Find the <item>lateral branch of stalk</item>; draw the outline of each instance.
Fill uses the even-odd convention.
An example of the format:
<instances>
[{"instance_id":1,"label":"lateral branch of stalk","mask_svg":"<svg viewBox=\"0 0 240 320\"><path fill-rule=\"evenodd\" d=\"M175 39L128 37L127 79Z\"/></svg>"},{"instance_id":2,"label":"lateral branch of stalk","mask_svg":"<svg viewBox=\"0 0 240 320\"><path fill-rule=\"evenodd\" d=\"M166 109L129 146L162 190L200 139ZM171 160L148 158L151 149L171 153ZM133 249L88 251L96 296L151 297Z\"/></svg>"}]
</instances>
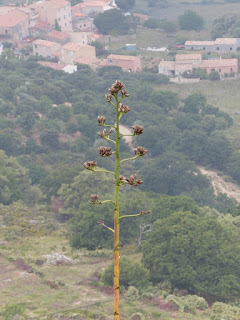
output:
<instances>
[{"instance_id":1,"label":"lateral branch of stalk","mask_svg":"<svg viewBox=\"0 0 240 320\"><path fill-rule=\"evenodd\" d=\"M97 223L101 225L110 231L114 233L114 230L113 229L109 227L104 224L104 221L100 220L97 222Z\"/></svg>"},{"instance_id":2,"label":"lateral branch of stalk","mask_svg":"<svg viewBox=\"0 0 240 320\"><path fill-rule=\"evenodd\" d=\"M151 210L147 210L149 211L141 211L140 213L132 215L124 215L119 217L119 219L133 217L141 216L144 215L152 213L151 212Z\"/></svg>"}]
</instances>

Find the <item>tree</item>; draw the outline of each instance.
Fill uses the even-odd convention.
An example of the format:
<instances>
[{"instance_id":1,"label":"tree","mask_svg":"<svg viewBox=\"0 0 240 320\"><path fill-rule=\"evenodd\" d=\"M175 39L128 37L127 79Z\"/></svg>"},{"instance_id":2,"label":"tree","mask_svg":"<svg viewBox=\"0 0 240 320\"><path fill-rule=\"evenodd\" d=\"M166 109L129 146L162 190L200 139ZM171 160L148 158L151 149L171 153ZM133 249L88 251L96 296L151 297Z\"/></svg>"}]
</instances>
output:
<instances>
[{"instance_id":1,"label":"tree","mask_svg":"<svg viewBox=\"0 0 240 320\"><path fill-rule=\"evenodd\" d=\"M218 72L216 71L211 71L211 73L209 75L209 80L216 81L220 80L220 76Z\"/></svg>"},{"instance_id":2,"label":"tree","mask_svg":"<svg viewBox=\"0 0 240 320\"><path fill-rule=\"evenodd\" d=\"M25 193L30 187L30 180L27 173L26 169L19 164L16 158L12 157L7 157L4 151L0 150L0 203L7 205L11 204L13 202L23 198Z\"/></svg>"},{"instance_id":3,"label":"tree","mask_svg":"<svg viewBox=\"0 0 240 320\"><path fill-rule=\"evenodd\" d=\"M195 12L190 10L188 10L182 15L178 17L179 24L181 29L184 30L200 30L203 28L203 24L204 22L202 17Z\"/></svg>"},{"instance_id":4,"label":"tree","mask_svg":"<svg viewBox=\"0 0 240 320\"><path fill-rule=\"evenodd\" d=\"M129 11L131 9L135 6L135 0L116 0L116 5L121 9L125 11Z\"/></svg>"},{"instance_id":5,"label":"tree","mask_svg":"<svg viewBox=\"0 0 240 320\"><path fill-rule=\"evenodd\" d=\"M200 93L195 93L190 95L184 100L184 102L183 111L186 112L193 113L197 113L195 114L201 113L205 106L207 101L205 96Z\"/></svg>"},{"instance_id":6,"label":"tree","mask_svg":"<svg viewBox=\"0 0 240 320\"><path fill-rule=\"evenodd\" d=\"M161 108L167 113L171 110L176 109L177 109L179 101L178 98L177 94L170 91L165 91L161 90L153 93L150 98L153 103L154 103Z\"/></svg>"},{"instance_id":7,"label":"tree","mask_svg":"<svg viewBox=\"0 0 240 320\"><path fill-rule=\"evenodd\" d=\"M123 34L127 34L129 30L129 24L126 17L124 15L121 10L115 9L111 9L113 10L108 10L102 13L100 13L95 17L94 22L95 26L99 29L100 33L104 34L115 33L122 35Z\"/></svg>"},{"instance_id":8,"label":"tree","mask_svg":"<svg viewBox=\"0 0 240 320\"><path fill-rule=\"evenodd\" d=\"M155 222L153 228L153 232L149 234L149 238L143 245L143 262L145 266L150 272L150 277L153 282L156 283L166 280L170 281L174 287L181 289L186 289L191 293L226 297L230 295L239 295L240 291L240 280L239 282L240 270L239 262L240 254L240 241L235 238L237 229L232 226L230 228L221 223L215 218L201 218L189 212L176 212L169 217Z\"/></svg>"}]
</instances>

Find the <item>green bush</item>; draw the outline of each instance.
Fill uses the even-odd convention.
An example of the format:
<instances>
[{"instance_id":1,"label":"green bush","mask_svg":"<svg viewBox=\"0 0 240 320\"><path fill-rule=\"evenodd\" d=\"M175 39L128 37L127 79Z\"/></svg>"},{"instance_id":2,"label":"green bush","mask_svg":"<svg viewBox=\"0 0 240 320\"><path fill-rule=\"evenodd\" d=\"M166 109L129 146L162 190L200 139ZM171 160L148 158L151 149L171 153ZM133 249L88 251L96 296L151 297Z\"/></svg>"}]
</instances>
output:
<instances>
[{"instance_id":1,"label":"green bush","mask_svg":"<svg viewBox=\"0 0 240 320\"><path fill-rule=\"evenodd\" d=\"M149 285L149 273L140 263L132 261L129 259L125 257L124 257L120 259L120 267L121 271L120 276L120 286L124 286L126 288L133 286L136 288L141 290ZM113 284L113 271L114 265L112 264L106 268L104 272L102 277L102 281L107 285L112 286Z\"/></svg>"},{"instance_id":2,"label":"green bush","mask_svg":"<svg viewBox=\"0 0 240 320\"><path fill-rule=\"evenodd\" d=\"M197 309L200 310L204 310L208 309L208 305L205 299L201 297L195 295L179 296L174 295L170 295L167 297L167 301L172 301L177 306L179 310L186 312L186 311L195 314Z\"/></svg>"},{"instance_id":3,"label":"green bush","mask_svg":"<svg viewBox=\"0 0 240 320\"><path fill-rule=\"evenodd\" d=\"M26 305L23 303L15 303L17 304L6 305L4 311L2 313L3 319L6 320L13 320L14 316L19 315L19 316L23 314L26 308Z\"/></svg>"},{"instance_id":4,"label":"green bush","mask_svg":"<svg viewBox=\"0 0 240 320\"><path fill-rule=\"evenodd\" d=\"M212 307L212 311L211 320L223 320L221 319L228 320L239 320L240 318L240 308L234 307L230 305L220 302L215 302Z\"/></svg>"},{"instance_id":5,"label":"green bush","mask_svg":"<svg viewBox=\"0 0 240 320\"><path fill-rule=\"evenodd\" d=\"M129 301L135 301L140 299L139 290L136 288L132 286L130 286L126 292L124 294L125 299Z\"/></svg>"}]
</instances>

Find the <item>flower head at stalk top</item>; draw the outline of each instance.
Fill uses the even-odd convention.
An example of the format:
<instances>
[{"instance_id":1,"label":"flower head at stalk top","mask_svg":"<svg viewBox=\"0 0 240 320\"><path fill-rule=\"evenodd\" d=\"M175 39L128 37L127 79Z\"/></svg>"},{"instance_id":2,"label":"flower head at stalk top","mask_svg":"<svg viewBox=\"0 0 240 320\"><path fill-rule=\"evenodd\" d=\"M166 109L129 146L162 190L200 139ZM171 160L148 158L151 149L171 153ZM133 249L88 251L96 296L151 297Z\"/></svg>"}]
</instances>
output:
<instances>
[{"instance_id":1,"label":"flower head at stalk top","mask_svg":"<svg viewBox=\"0 0 240 320\"><path fill-rule=\"evenodd\" d=\"M99 199L99 196L96 194L91 194L91 203L96 204L101 204L101 201L97 200Z\"/></svg>"},{"instance_id":2,"label":"flower head at stalk top","mask_svg":"<svg viewBox=\"0 0 240 320\"><path fill-rule=\"evenodd\" d=\"M106 120L107 119L103 116L98 116L97 119L100 126L103 126Z\"/></svg>"},{"instance_id":3,"label":"flower head at stalk top","mask_svg":"<svg viewBox=\"0 0 240 320\"><path fill-rule=\"evenodd\" d=\"M122 176L120 176L120 181L123 183L129 184L130 185L137 186L143 183L143 181L137 178L137 177L136 173L135 175L130 176L130 178Z\"/></svg>"}]
</instances>

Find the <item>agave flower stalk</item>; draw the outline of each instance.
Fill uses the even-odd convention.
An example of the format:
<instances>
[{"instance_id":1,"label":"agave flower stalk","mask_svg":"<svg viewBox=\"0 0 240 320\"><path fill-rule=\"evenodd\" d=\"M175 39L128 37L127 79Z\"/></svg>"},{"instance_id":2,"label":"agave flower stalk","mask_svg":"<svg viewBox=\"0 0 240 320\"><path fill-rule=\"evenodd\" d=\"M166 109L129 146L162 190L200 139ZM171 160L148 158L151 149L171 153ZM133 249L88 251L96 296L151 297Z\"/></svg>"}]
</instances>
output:
<instances>
[{"instance_id":1,"label":"agave flower stalk","mask_svg":"<svg viewBox=\"0 0 240 320\"><path fill-rule=\"evenodd\" d=\"M114 320L120 320L119 303L119 277L120 273L119 264L119 251L121 246L119 238L120 232L120 219L139 216L150 213L150 211L141 211L140 213L131 215L124 215L120 216L119 207L119 199L120 187L125 184L136 186L140 185L142 182L136 175L132 175L128 178L120 175L120 165L126 161L134 160L146 154L147 150L142 147L138 147L133 150L135 156L125 159L120 160L120 139L126 135L120 134L120 120L122 116L130 111L130 108L122 103L123 99L129 96L122 82L117 80L109 90L109 94L105 96L108 102L114 107L116 120L115 125L106 124L106 118L103 116L98 116L98 125L101 126L110 128L109 132L105 129L101 132L97 133L100 137L111 142L115 147L115 152L111 148L102 146L98 148L100 156L105 157L115 155L115 172L102 169L97 169L97 162L93 161L88 161L84 163L84 167L88 170L96 172L104 172L115 176L115 189L114 200L106 200L100 201L98 195L92 194L90 202L94 204L102 204L110 202L114 205L114 228L107 227L101 219L97 223L114 233L114 244L113 242L114 255ZM133 129L133 136L142 134L143 130L141 126L137 125L132 127ZM114 129L116 133L115 140L109 137Z\"/></svg>"}]
</instances>

